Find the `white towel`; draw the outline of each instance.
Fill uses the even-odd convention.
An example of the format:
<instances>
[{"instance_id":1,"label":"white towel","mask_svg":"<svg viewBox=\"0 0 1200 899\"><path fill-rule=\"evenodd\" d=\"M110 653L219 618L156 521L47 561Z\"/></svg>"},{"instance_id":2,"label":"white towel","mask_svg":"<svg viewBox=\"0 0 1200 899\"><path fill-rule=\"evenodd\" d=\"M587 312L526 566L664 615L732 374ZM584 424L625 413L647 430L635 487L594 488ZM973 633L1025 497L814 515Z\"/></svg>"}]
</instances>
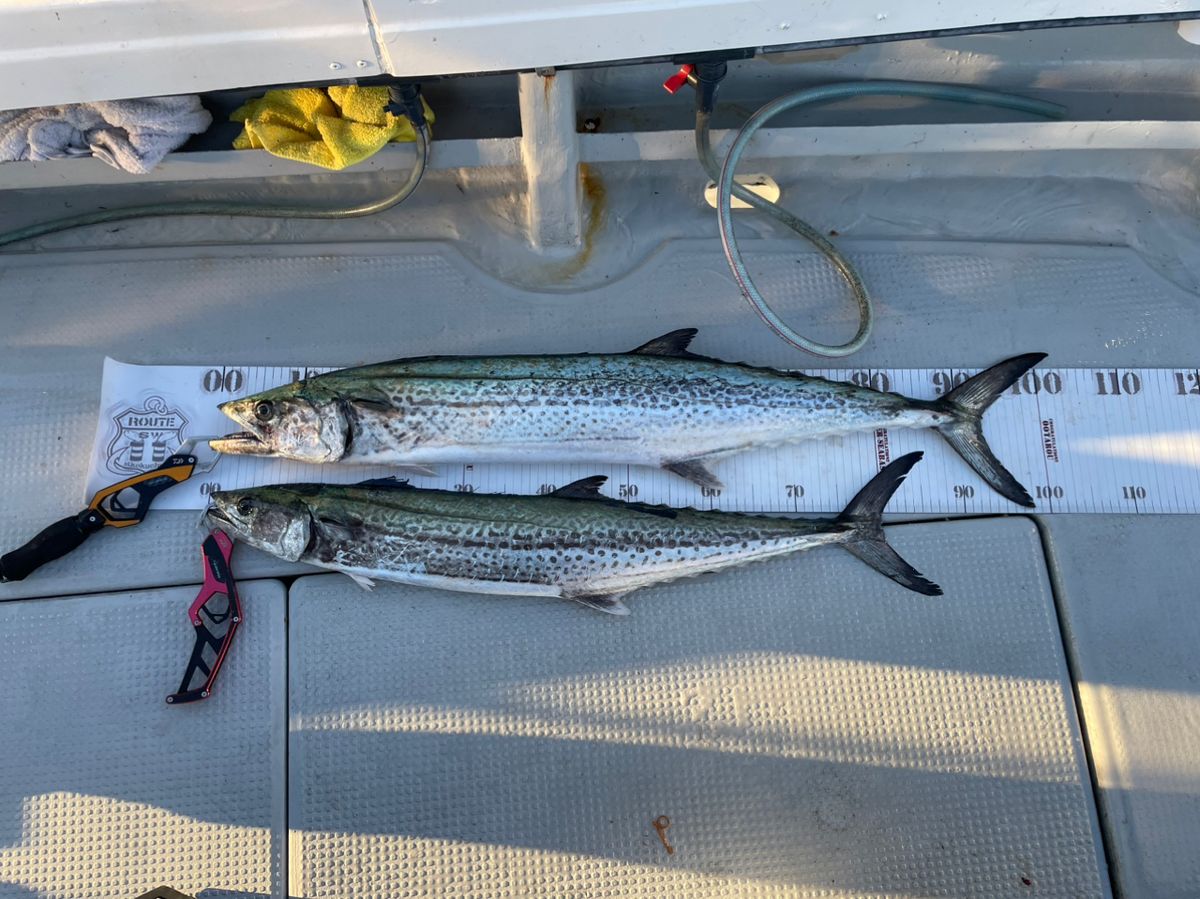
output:
<instances>
[{"instance_id":1,"label":"white towel","mask_svg":"<svg viewBox=\"0 0 1200 899\"><path fill-rule=\"evenodd\" d=\"M93 155L113 166L135 174L147 173L170 152L183 144L191 135L205 131L213 120L195 95L179 96L110 101L6 111L0 111L0 161L37 160Z\"/></svg>"}]
</instances>

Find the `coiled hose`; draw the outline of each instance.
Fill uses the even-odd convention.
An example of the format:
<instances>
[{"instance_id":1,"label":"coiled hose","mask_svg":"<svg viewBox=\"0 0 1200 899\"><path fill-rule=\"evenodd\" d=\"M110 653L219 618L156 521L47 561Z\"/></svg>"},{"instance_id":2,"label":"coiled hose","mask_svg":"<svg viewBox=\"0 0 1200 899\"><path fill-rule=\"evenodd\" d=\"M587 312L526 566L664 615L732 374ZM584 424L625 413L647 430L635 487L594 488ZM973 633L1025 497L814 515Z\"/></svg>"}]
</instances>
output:
<instances>
[{"instance_id":1,"label":"coiled hose","mask_svg":"<svg viewBox=\"0 0 1200 899\"><path fill-rule=\"evenodd\" d=\"M430 140L428 127L423 117L414 121L416 161L404 183L393 193L376 201L355 206L329 208L224 202L192 201L170 202L104 210L51 220L0 234L0 246L79 227L138 218L170 216L202 215L297 219L347 219L371 215L391 208L404 201L414 192L421 180L429 160Z\"/></svg>"},{"instance_id":2,"label":"coiled hose","mask_svg":"<svg viewBox=\"0 0 1200 899\"><path fill-rule=\"evenodd\" d=\"M717 84L724 73L723 67L712 81L698 83L695 141L699 161L718 187L717 205L719 229L725 256L740 290L757 313L778 336L797 349L821 356L843 357L858 351L870 337L873 324L873 305L865 284L849 260L816 229L780 206L744 188L733 180L737 167L753 136L773 117L800 106L852 97L875 96L902 96L1011 109L1053 119L1063 119L1066 109L1054 103L969 87L900 81L875 81L834 84L800 90L767 103L745 122L719 167L711 147L710 122ZM769 305L751 278L734 234L731 201L733 196L774 217L816 247L832 264L850 288L859 310L859 328L852 339L841 345L828 345L805 337L787 325Z\"/></svg>"}]
</instances>

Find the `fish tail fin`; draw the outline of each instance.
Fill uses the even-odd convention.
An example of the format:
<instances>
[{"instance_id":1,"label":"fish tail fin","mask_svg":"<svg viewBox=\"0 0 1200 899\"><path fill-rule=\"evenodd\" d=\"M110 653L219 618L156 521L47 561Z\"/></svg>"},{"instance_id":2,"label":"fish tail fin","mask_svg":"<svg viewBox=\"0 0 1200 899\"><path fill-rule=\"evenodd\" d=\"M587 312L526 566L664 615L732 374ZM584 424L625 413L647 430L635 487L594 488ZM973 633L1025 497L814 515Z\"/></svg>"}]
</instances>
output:
<instances>
[{"instance_id":1,"label":"fish tail fin","mask_svg":"<svg viewBox=\"0 0 1200 899\"><path fill-rule=\"evenodd\" d=\"M1028 353L1008 359L972 377L932 404L935 409L951 416L951 420L937 427L938 431L984 481L1006 498L1024 507L1033 507L1035 503L1027 491L995 456L987 443L982 430L982 414L996 399L1023 375L1046 357L1045 353Z\"/></svg>"},{"instance_id":2,"label":"fish tail fin","mask_svg":"<svg viewBox=\"0 0 1200 899\"><path fill-rule=\"evenodd\" d=\"M942 595L942 588L930 581L908 563L888 544L881 522L881 516L885 506L913 467L924 455L920 452L914 452L897 459L883 469L855 495L837 519L837 523L847 527L850 532L842 546L858 558L876 570L905 587L923 595Z\"/></svg>"}]
</instances>

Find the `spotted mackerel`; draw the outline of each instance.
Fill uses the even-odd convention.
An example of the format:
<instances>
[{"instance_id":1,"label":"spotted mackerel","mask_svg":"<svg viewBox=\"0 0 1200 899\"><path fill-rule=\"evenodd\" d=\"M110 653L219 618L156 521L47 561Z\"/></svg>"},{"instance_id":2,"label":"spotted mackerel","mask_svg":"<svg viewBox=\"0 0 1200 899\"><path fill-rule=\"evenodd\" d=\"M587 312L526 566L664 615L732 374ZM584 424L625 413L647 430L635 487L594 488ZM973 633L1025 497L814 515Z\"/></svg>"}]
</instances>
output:
<instances>
[{"instance_id":1,"label":"spotted mackerel","mask_svg":"<svg viewBox=\"0 0 1200 899\"><path fill-rule=\"evenodd\" d=\"M222 411L246 429L211 443L218 452L281 456L307 462L360 462L404 466L428 473L430 463L571 462L661 466L705 488L723 486L711 467L723 458L753 448L883 428L935 428L998 493L1023 506L1034 505L1028 493L990 450L982 432L982 412L1045 354L1015 356L979 374L938 400L925 401L801 374L720 361L689 352L696 329L673 331L624 354L414 358L327 373L221 405Z\"/></svg>"},{"instance_id":2,"label":"spotted mackerel","mask_svg":"<svg viewBox=\"0 0 1200 899\"><path fill-rule=\"evenodd\" d=\"M888 544L879 520L884 507L922 454L912 453L892 462L856 495L839 517L831 519L793 519L651 506L605 498L598 491L605 477L586 477L545 496L490 495L419 489L389 478L351 486L303 484L214 492L206 523L279 557L345 573L369 588L375 578L465 592L562 597L614 614L628 613L619 597L638 588L827 545L839 545L906 588L929 596L942 590L909 565Z\"/></svg>"}]
</instances>

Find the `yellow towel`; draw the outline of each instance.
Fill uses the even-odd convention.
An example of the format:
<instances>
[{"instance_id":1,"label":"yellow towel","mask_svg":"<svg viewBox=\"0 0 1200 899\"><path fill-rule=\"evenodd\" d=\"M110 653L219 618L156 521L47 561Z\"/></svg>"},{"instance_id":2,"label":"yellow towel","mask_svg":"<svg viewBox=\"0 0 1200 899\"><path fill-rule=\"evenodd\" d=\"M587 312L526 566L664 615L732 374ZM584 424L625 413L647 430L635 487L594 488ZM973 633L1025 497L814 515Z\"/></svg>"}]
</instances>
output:
<instances>
[{"instance_id":1,"label":"yellow towel","mask_svg":"<svg viewBox=\"0 0 1200 899\"><path fill-rule=\"evenodd\" d=\"M234 149L265 149L276 156L335 170L343 169L368 158L389 142L414 141L414 128L407 118L384 112L389 97L387 88L349 85L326 88L302 88L269 91L262 97L248 102L233 112L229 119L244 122L244 130L234 141ZM422 98L427 122L434 122L433 113Z\"/></svg>"}]
</instances>

